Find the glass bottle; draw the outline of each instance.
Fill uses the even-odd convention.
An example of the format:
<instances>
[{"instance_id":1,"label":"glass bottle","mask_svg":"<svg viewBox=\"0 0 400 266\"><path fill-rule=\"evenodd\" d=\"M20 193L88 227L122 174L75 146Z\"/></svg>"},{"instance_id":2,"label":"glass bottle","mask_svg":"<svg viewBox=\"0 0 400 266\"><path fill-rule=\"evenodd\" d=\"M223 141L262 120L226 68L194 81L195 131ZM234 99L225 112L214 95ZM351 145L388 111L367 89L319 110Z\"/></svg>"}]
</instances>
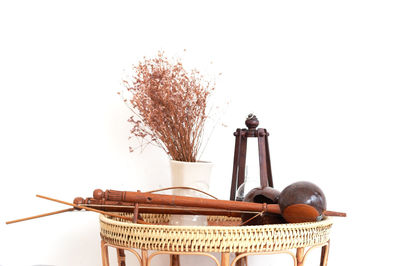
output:
<instances>
[{"instance_id":1,"label":"glass bottle","mask_svg":"<svg viewBox=\"0 0 400 266\"><path fill-rule=\"evenodd\" d=\"M248 173L248 166L246 166L245 169L245 179L244 181L238 188L235 195L235 200L238 201L242 201L249 191L255 188L259 188L261 187L260 182L260 176L253 172L256 172L254 171L250 171L250 176Z\"/></svg>"}]
</instances>

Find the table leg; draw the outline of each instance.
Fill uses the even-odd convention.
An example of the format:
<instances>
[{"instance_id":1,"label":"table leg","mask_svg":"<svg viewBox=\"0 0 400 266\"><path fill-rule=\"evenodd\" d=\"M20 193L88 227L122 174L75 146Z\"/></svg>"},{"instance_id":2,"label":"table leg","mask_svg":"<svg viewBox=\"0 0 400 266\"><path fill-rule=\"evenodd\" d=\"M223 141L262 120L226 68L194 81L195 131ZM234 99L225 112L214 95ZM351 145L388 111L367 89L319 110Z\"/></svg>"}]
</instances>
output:
<instances>
[{"instance_id":1,"label":"table leg","mask_svg":"<svg viewBox=\"0 0 400 266\"><path fill-rule=\"evenodd\" d=\"M229 266L229 261L230 253L228 252L224 253L221 253L221 266Z\"/></svg>"},{"instance_id":2,"label":"table leg","mask_svg":"<svg viewBox=\"0 0 400 266\"><path fill-rule=\"evenodd\" d=\"M141 253L142 254L141 259L141 266L148 266L148 254L147 250L142 250Z\"/></svg>"},{"instance_id":3,"label":"table leg","mask_svg":"<svg viewBox=\"0 0 400 266\"><path fill-rule=\"evenodd\" d=\"M321 257L320 266L327 266L328 257L329 251L330 239L327 243L327 245L323 246L321 250Z\"/></svg>"},{"instance_id":4,"label":"table leg","mask_svg":"<svg viewBox=\"0 0 400 266\"><path fill-rule=\"evenodd\" d=\"M115 250L117 250L118 266L126 266L125 259L125 253L123 249L116 248L118 249Z\"/></svg>"},{"instance_id":5,"label":"table leg","mask_svg":"<svg viewBox=\"0 0 400 266\"><path fill-rule=\"evenodd\" d=\"M304 248L297 248L296 254L297 266L304 266Z\"/></svg>"},{"instance_id":6,"label":"table leg","mask_svg":"<svg viewBox=\"0 0 400 266\"><path fill-rule=\"evenodd\" d=\"M244 257L238 260L235 264L235 266L248 266L247 260L247 256L245 257ZM242 253L237 252L236 255L237 256L241 254Z\"/></svg>"},{"instance_id":7,"label":"table leg","mask_svg":"<svg viewBox=\"0 0 400 266\"><path fill-rule=\"evenodd\" d=\"M179 255L175 254L171 254L170 257L170 266L180 266L180 262Z\"/></svg>"},{"instance_id":8,"label":"table leg","mask_svg":"<svg viewBox=\"0 0 400 266\"><path fill-rule=\"evenodd\" d=\"M108 251L108 247L104 244L106 244L104 240L101 240L101 245L102 261L102 265L105 266L109 266L109 260Z\"/></svg>"}]
</instances>

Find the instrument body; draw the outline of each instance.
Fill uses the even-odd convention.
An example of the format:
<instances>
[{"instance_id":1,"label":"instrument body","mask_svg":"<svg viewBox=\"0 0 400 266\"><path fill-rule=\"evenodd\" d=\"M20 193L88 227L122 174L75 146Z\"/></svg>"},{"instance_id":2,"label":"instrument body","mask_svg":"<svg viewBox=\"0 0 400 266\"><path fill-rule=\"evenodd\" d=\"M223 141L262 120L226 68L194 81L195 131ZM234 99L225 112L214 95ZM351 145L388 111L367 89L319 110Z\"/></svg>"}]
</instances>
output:
<instances>
[{"instance_id":1,"label":"instrument body","mask_svg":"<svg viewBox=\"0 0 400 266\"><path fill-rule=\"evenodd\" d=\"M315 221L322 220L327 205L325 196L321 189L317 186L311 182L301 181L292 184L285 188L281 193L279 197L279 205L282 212L282 215L286 221L294 223L299 222L310 222Z\"/></svg>"},{"instance_id":2,"label":"instrument body","mask_svg":"<svg viewBox=\"0 0 400 266\"><path fill-rule=\"evenodd\" d=\"M279 197L280 193L278 190L271 187L257 187L259 188L254 188L248 192L244 199L245 202L265 203L270 204L277 204ZM272 224L276 224L287 223L280 214L266 212L258 216L253 219L251 218L255 215L248 213L242 214L242 221L244 222L249 221L245 224L249 225Z\"/></svg>"}]
</instances>

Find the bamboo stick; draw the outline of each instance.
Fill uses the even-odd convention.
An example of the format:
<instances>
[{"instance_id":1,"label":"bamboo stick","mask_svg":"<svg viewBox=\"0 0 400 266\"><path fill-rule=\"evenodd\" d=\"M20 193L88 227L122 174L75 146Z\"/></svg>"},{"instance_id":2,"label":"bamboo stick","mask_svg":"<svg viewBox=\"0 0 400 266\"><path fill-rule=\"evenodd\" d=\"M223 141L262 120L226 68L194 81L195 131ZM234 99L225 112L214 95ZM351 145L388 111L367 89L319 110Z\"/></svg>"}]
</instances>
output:
<instances>
[{"instance_id":1,"label":"bamboo stick","mask_svg":"<svg viewBox=\"0 0 400 266\"><path fill-rule=\"evenodd\" d=\"M84 209L84 210L96 212L101 214L111 216L122 219L130 221L132 221L132 218L127 217L103 211L102 211L92 208L71 203L59 200L44 196L40 195L36 195L37 197L48 200L71 206L72 206L79 209ZM150 224L138 219L137 222L137 223L142 224Z\"/></svg>"},{"instance_id":2,"label":"bamboo stick","mask_svg":"<svg viewBox=\"0 0 400 266\"><path fill-rule=\"evenodd\" d=\"M6 224L10 224L20 222L29 220L39 218L48 216L62 213L72 211L76 208L67 208L69 209L65 209L48 213L46 213L29 217L18 219L10 221L7 221Z\"/></svg>"}]
</instances>

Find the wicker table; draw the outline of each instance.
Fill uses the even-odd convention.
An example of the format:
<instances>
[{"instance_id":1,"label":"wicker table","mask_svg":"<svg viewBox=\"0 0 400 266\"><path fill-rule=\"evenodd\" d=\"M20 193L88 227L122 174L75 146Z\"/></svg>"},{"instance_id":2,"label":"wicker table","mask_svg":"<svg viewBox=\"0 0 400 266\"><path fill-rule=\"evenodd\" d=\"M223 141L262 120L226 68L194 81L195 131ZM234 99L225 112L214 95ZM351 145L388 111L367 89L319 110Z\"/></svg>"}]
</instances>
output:
<instances>
[{"instance_id":1,"label":"wicker table","mask_svg":"<svg viewBox=\"0 0 400 266\"><path fill-rule=\"evenodd\" d=\"M117 251L118 265L125 266L125 257L124 250L132 252L137 258L141 266L148 266L155 256L162 254L204 255L210 258L219 266L232 266L242 258L253 255L277 254L282 253L289 254L293 259L294 265L302 266L306 257L310 250L318 247L322 247L321 266L327 265L329 246L329 233L333 222L329 218L320 222L255 226L235 226L241 221L237 218L221 217L208 217L209 226L168 226L169 215L160 215L148 214L143 216L144 220L155 225L147 225L131 223L112 217L100 215L102 260L103 266L109 266L108 247L114 247ZM221 253L221 261L209 252L216 252ZM236 253L234 261L229 262L229 253Z\"/></svg>"}]
</instances>

